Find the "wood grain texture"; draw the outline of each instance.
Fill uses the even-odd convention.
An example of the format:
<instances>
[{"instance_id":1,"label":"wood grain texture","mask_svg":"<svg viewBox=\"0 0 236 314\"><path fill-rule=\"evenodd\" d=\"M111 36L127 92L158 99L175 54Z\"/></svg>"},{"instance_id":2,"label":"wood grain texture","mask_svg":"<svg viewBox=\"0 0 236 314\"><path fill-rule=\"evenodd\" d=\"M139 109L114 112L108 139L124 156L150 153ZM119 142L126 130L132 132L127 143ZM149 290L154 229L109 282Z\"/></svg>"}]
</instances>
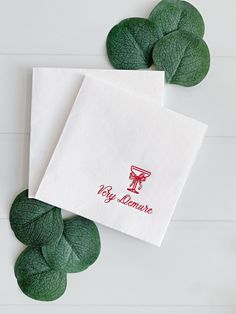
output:
<instances>
[{"instance_id":1,"label":"wood grain texture","mask_svg":"<svg viewBox=\"0 0 236 314\"><path fill-rule=\"evenodd\" d=\"M51 304L82 305L95 305L160 306L182 305L195 306L203 305L226 306L235 306L236 292L236 270L235 266L236 260L236 250L235 246L236 232L236 222L217 222L213 223L205 222L172 222L169 229L164 242L160 249L107 228L99 226L102 243L101 255L96 263L86 271L81 273L68 275L68 287L63 297ZM35 302L22 294L15 281L13 268L16 257L22 249L22 245L16 240L10 228L8 220L0 220L0 244L2 248L2 260L0 270L0 277L4 285L0 285L1 304L35 304Z\"/></svg>"},{"instance_id":2,"label":"wood grain texture","mask_svg":"<svg viewBox=\"0 0 236 314\"><path fill-rule=\"evenodd\" d=\"M111 68L105 54L105 38L111 27L124 18L134 16L146 17L158 0L102 0L98 1L86 0L43 0L39 1L25 0L0 0L0 140L0 244L2 248L0 267L0 314L52 313L89 314L95 313L160 314L236 314L236 199L235 195L236 177L236 113L235 98L236 82L234 76L236 69L236 41L231 39L236 26L235 1L231 0L220 1L190 0L201 11L206 23L205 39L209 45L213 57L209 76L199 85L191 89L174 86L166 86L165 105L171 109L203 121L209 125L207 137L185 187L161 248L157 248L99 225L102 238L102 253L97 263L88 271L70 277L66 294L58 301L48 304L36 302L23 295L17 286L13 271L15 259L23 247L16 239L10 229L8 219L10 204L17 193L27 187L31 85L32 66L80 67L89 68Z\"/></svg>"},{"instance_id":3,"label":"wood grain texture","mask_svg":"<svg viewBox=\"0 0 236 314\"><path fill-rule=\"evenodd\" d=\"M113 25L127 17L147 17L153 8L158 2L158 0L133 0L125 1L103 0L97 1L89 0L85 1L79 0L43 0L36 2L29 0L20 0L22 1L10 0L6 1L1 0L0 3L4 9L0 10L0 52L5 53L32 53L65 54L100 55L104 55L105 47L105 43L104 39ZM205 19L206 27L205 39L209 44L213 56L232 56L236 55L236 43L232 38L231 31L235 29L235 13L234 8L235 4L233 0L225 0L224 3L218 1L214 1L214 6L211 1L199 0L192 0L191 3L195 5L200 11Z\"/></svg>"},{"instance_id":4,"label":"wood grain texture","mask_svg":"<svg viewBox=\"0 0 236 314\"><path fill-rule=\"evenodd\" d=\"M198 307L194 306L116 306L118 305L110 306L92 306L88 305L86 306L50 305L50 306L38 304L36 305L18 306L0 306L0 312L6 314L12 314L19 313L19 311L24 311L24 314L55 314L53 313L63 314L66 312L72 314L118 314L122 313L129 314L189 314L235 314L236 310L236 307L232 306L223 306L219 307L215 306L202 306Z\"/></svg>"}]
</instances>

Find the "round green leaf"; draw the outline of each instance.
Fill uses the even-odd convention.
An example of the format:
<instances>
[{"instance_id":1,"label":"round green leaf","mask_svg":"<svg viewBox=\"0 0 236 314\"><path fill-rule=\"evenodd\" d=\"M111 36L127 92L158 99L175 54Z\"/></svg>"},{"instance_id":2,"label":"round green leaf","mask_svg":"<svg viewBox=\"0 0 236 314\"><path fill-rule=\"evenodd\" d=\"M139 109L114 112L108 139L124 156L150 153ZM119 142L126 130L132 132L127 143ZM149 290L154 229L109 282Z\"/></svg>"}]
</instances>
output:
<instances>
[{"instance_id":1,"label":"round green leaf","mask_svg":"<svg viewBox=\"0 0 236 314\"><path fill-rule=\"evenodd\" d=\"M60 209L35 199L28 198L28 192L29 191L25 190L17 196L12 205L10 213L10 219L11 227L15 234L18 239L23 243L27 245L38 246L46 245L55 241L60 237L63 231L63 222Z\"/></svg>"},{"instance_id":2,"label":"round green leaf","mask_svg":"<svg viewBox=\"0 0 236 314\"><path fill-rule=\"evenodd\" d=\"M43 255L48 264L52 268L58 270L63 270L70 273L79 272L84 270L94 263L98 256L100 252L100 239L98 230L95 224L91 221L82 217L77 216L69 219L64 220L64 229L63 234L59 240L52 244L47 246L42 247Z\"/></svg>"},{"instance_id":3,"label":"round green leaf","mask_svg":"<svg viewBox=\"0 0 236 314\"><path fill-rule=\"evenodd\" d=\"M18 284L23 293L33 299L43 301L51 301L59 298L64 292L66 288L67 282L66 273L58 271L52 270L47 264L43 256L40 248L34 247L28 247L21 253L16 262L15 267L15 275L17 279Z\"/></svg>"},{"instance_id":4,"label":"round green leaf","mask_svg":"<svg viewBox=\"0 0 236 314\"><path fill-rule=\"evenodd\" d=\"M154 45L159 38L158 30L154 23L149 20L142 18L130 18L122 21L118 24L113 27L109 33L107 39L107 51L108 57L111 63L115 68L120 69L142 69L150 67L152 63L152 50Z\"/></svg>"},{"instance_id":5,"label":"round green leaf","mask_svg":"<svg viewBox=\"0 0 236 314\"><path fill-rule=\"evenodd\" d=\"M158 70L165 70L166 82L186 86L193 86L202 81L208 72L210 64L210 57L209 50L205 42L201 38L196 36L191 33L183 31L176 31L167 35L158 41L154 47L153 52L153 60Z\"/></svg>"},{"instance_id":6,"label":"round green leaf","mask_svg":"<svg viewBox=\"0 0 236 314\"><path fill-rule=\"evenodd\" d=\"M152 21L155 22L160 32L161 37L166 35L171 32L177 30L182 30L187 31L199 36L199 37L203 37L205 28L203 19L201 15L197 9L192 5L186 1L174 0L162 0L153 10L148 18Z\"/></svg>"}]
</instances>

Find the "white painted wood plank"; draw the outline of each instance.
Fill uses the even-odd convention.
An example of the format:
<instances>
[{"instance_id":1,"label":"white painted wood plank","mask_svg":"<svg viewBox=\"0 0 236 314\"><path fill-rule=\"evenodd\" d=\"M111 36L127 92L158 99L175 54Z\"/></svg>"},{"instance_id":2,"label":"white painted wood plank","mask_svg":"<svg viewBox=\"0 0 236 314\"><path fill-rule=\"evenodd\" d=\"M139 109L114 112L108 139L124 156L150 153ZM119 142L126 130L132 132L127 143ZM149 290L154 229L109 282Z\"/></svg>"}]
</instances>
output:
<instances>
[{"instance_id":1,"label":"white painted wood plank","mask_svg":"<svg viewBox=\"0 0 236 314\"><path fill-rule=\"evenodd\" d=\"M207 138L204 143L188 180L185 186L174 215L174 220L236 220L236 200L235 196L236 176L236 138ZM0 184L2 192L0 198L0 218L8 218L10 205L16 194L28 186L28 160L29 136L19 135L0 135L0 174Z\"/></svg>"},{"instance_id":2,"label":"white painted wood plank","mask_svg":"<svg viewBox=\"0 0 236 314\"><path fill-rule=\"evenodd\" d=\"M51 304L94 305L134 305L138 306L153 305L171 305L182 306L205 305L224 306L228 305L235 306L236 292L236 270L235 266L236 262L235 246L236 232L236 223L229 223L217 222L213 223L205 222L172 222L162 247L157 248L107 228L99 226L102 243L102 252L97 262L89 269L81 273L68 275L68 286L64 296ZM14 237L7 220L0 220L0 229L1 260L0 275L1 280L0 291L0 304L36 304L36 302L23 295L16 284L13 270L14 262L22 247Z\"/></svg>"},{"instance_id":3,"label":"white painted wood plank","mask_svg":"<svg viewBox=\"0 0 236 314\"><path fill-rule=\"evenodd\" d=\"M178 86L166 85L165 98L165 105L169 108L205 122L209 125L208 136L236 136L236 122L235 124L236 108L234 98L234 92L236 88L236 82L234 78L234 72L236 72L236 58L213 58L210 72L206 79L198 86L191 88L186 88ZM1 95L0 108L2 114L0 116L0 132L29 132L30 110L31 86L31 70L33 66L51 66L101 68L110 68L105 57L88 57L66 56L52 56L28 55L26 56L0 56L0 91Z\"/></svg>"},{"instance_id":4,"label":"white painted wood plank","mask_svg":"<svg viewBox=\"0 0 236 314\"><path fill-rule=\"evenodd\" d=\"M236 312L235 252L236 222L176 222L171 223L162 247L159 249L100 226L103 247L100 259L91 269L83 273L69 276L68 288L64 297L56 302L45 305L26 298L17 287L13 272L14 261L22 246L17 241L11 231L7 220L0 220L0 244L2 248L0 268L0 304L17 304L13 306L0 306L0 314L26 313L68 313L93 314L107 313L116 314L123 312L129 314L155 313L160 314L231 314ZM133 0L125 1L103 0L99 1L65 0L42 0L37 2L29 0L0 0L1 9L0 14L0 85L1 101L0 132L29 132L30 99L31 89L31 66L57 66L101 68L109 67L105 54L105 41L107 33L112 26L121 19L132 16L147 16L151 9L159 0ZM206 141L190 176L178 205L174 220L219 220L236 219L236 200L234 196L236 172L235 159L236 155L235 138L211 138ZM211 70L205 81L197 87L189 89L168 85L166 92L166 105L173 109L208 123L210 136L236 136L234 93L236 86L234 75L236 68L236 58L213 58ZM27 186L28 152L28 136L14 135L0 135L0 217L8 217L10 202L16 193ZM231 38L236 25L234 0L217 1L191 0L201 10L206 22L206 40L213 56L236 56L236 41ZM28 55L18 55L4 56L4 53ZM71 54L71 56L60 56L56 54ZM72 304L80 306L66 306Z\"/></svg>"},{"instance_id":5,"label":"white painted wood plank","mask_svg":"<svg viewBox=\"0 0 236 314\"><path fill-rule=\"evenodd\" d=\"M0 200L0 217L9 218L9 209L12 201L19 192L27 187L28 176L29 148L29 136L17 135L0 135L0 185L1 189Z\"/></svg>"},{"instance_id":6,"label":"white painted wood plank","mask_svg":"<svg viewBox=\"0 0 236 314\"><path fill-rule=\"evenodd\" d=\"M195 164L178 203L173 219L206 220L236 220L236 200L235 196L236 176L236 138L206 138Z\"/></svg>"},{"instance_id":7,"label":"white painted wood plank","mask_svg":"<svg viewBox=\"0 0 236 314\"><path fill-rule=\"evenodd\" d=\"M182 113L195 119L197 119L208 124L208 136L236 136L236 125L235 120L236 112L235 99L236 81L233 77L233 71L236 70L236 58L213 58L211 62L211 67L207 76L203 82L195 87L185 88L174 85L167 84L165 94L165 106L166 106L175 111Z\"/></svg>"},{"instance_id":8,"label":"white painted wood plank","mask_svg":"<svg viewBox=\"0 0 236 314\"><path fill-rule=\"evenodd\" d=\"M89 0L85 1L81 0L53 0L49 1L45 0L38 1L24 0L19 1L11 0L6 1L1 0L0 21L0 53L48 53L53 54L62 53L90 55L101 55L105 54L105 41L108 33L112 26L124 18L136 16L147 17L153 8L159 1L157 0L132 0L126 1L104 0L97 1ZM236 29L235 10L235 2L232 0L225 0L224 3L215 0L213 5L212 1L196 0L189 1L194 4L200 11L205 19L206 27L206 34L205 38L211 49L212 55L229 56L236 55L236 41L232 39L232 30Z\"/></svg>"},{"instance_id":9,"label":"white painted wood plank","mask_svg":"<svg viewBox=\"0 0 236 314\"><path fill-rule=\"evenodd\" d=\"M66 312L70 314L118 314L122 313L129 314L236 314L236 307L224 306L223 307L205 306L196 307L192 306L138 306L140 307L134 306L67 306L61 305L57 306L53 305L43 305L39 305L7 306L0 306L0 313L7 314L20 314L18 313L30 314L34 313L35 314L65 314Z\"/></svg>"}]
</instances>

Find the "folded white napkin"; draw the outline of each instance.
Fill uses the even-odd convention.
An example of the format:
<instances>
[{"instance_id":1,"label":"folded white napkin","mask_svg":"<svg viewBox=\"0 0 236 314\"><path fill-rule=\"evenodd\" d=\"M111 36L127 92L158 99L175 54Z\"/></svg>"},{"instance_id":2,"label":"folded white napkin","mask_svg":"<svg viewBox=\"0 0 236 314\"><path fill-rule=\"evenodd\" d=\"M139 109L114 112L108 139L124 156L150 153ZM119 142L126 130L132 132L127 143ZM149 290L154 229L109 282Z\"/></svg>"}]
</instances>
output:
<instances>
[{"instance_id":1,"label":"folded white napkin","mask_svg":"<svg viewBox=\"0 0 236 314\"><path fill-rule=\"evenodd\" d=\"M33 73L32 99L31 118L30 154L29 171L29 197L35 197L36 192L47 166L63 128L68 115L77 95L85 75L89 73L125 89L136 91L137 95L144 95L155 101L157 105L161 105L163 101L164 83L164 72L158 71L133 71L111 70L75 69L51 68L34 68Z\"/></svg>"},{"instance_id":2,"label":"folded white napkin","mask_svg":"<svg viewBox=\"0 0 236 314\"><path fill-rule=\"evenodd\" d=\"M84 80L52 157L36 194L36 198L62 208L156 245L160 245L177 202L202 141L207 127L204 124L156 105L155 102L91 76L87 76Z\"/></svg>"}]
</instances>

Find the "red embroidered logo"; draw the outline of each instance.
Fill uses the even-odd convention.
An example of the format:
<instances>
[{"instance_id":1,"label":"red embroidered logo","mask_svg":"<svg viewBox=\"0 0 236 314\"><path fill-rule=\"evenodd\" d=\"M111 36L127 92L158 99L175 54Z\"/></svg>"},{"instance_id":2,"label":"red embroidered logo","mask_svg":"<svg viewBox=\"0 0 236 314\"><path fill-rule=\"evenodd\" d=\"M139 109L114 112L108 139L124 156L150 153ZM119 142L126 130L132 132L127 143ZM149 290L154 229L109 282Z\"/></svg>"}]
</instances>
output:
<instances>
[{"instance_id":1,"label":"red embroidered logo","mask_svg":"<svg viewBox=\"0 0 236 314\"><path fill-rule=\"evenodd\" d=\"M152 173L146 170L132 165L131 167L131 171L129 177L130 180L132 180L132 182L127 190L136 194L139 194L139 190L138 192L137 189L140 190L142 189L142 183L145 182L148 177L150 177L151 174Z\"/></svg>"}]
</instances>

